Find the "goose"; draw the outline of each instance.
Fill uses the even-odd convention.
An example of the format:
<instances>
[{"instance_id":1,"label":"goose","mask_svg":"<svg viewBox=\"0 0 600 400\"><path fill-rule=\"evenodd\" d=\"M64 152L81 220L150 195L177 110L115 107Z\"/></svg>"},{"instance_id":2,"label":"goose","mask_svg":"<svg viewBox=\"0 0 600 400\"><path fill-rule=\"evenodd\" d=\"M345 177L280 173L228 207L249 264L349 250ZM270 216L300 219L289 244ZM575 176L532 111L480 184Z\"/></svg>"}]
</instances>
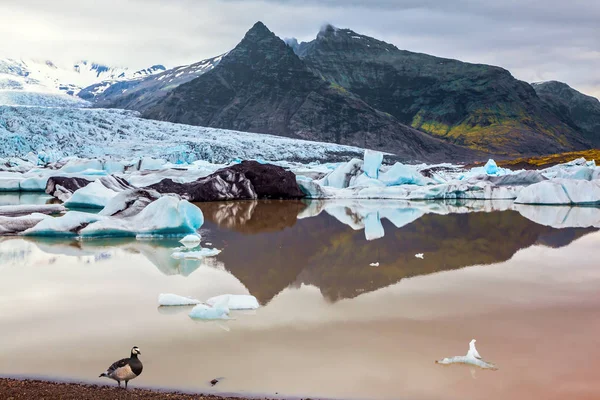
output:
<instances>
[{"instance_id":1,"label":"goose","mask_svg":"<svg viewBox=\"0 0 600 400\"><path fill-rule=\"evenodd\" d=\"M118 382L119 387L121 387L121 381L125 381L125 387L127 390L128 382L141 374L143 369L142 363L137 356L141 354L140 349L135 345L131 350L131 354L130 358L125 358L115 362L104 372L98 376L101 377L107 377Z\"/></svg>"}]
</instances>

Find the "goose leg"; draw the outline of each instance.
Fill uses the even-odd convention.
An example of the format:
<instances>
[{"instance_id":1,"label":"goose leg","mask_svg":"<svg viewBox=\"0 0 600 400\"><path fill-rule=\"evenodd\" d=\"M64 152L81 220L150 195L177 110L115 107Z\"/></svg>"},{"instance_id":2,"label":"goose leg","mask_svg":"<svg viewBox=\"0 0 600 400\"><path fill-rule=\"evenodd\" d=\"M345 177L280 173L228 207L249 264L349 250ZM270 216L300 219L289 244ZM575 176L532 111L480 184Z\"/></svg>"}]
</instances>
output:
<instances>
[{"instance_id":1,"label":"goose leg","mask_svg":"<svg viewBox=\"0 0 600 400\"><path fill-rule=\"evenodd\" d=\"M125 389L127 389L128 384L128 380L126 380L125 383Z\"/></svg>"},{"instance_id":2,"label":"goose leg","mask_svg":"<svg viewBox=\"0 0 600 400\"><path fill-rule=\"evenodd\" d=\"M121 387L121 381L116 381L118 382L118 386Z\"/></svg>"}]
</instances>

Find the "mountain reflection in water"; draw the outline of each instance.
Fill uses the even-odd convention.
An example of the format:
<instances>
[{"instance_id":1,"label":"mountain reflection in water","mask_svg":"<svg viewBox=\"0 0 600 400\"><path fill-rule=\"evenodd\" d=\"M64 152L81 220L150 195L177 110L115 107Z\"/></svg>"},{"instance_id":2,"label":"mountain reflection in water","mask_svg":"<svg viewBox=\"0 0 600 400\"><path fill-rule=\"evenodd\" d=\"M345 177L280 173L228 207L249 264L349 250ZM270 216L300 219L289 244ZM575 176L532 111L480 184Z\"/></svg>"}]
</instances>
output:
<instances>
[{"instance_id":1,"label":"mountain reflection in water","mask_svg":"<svg viewBox=\"0 0 600 400\"><path fill-rule=\"evenodd\" d=\"M264 305L285 288L308 284L318 287L325 298L332 301L353 297L391 285L405 278L477 265L497 263L508 260L519 250L536 244L552 247L562 247L597 228L555 228L537 223L512 210L512 202L428 203L318 201L244 201L236 202L199 204L206 220L202 230L202 246L223 249L219 256L197 260L179 260L171 257L172 252L181 246L177 239L141 240L117 238L77 241L73 240L32 238L2 238L0 244L0 265L13 259L26 259L31 252L8 245L14 240L27 240L45 253L89 257L86 263L108 261L115 249L142 254L164 274L188 276L202 265L226 270L232 274ZM366 240L364 231L368 217L375 213L386 235L374 240ZM415 253L424 253L424 259L415 258Z\"/></svg>"}]
</instances>

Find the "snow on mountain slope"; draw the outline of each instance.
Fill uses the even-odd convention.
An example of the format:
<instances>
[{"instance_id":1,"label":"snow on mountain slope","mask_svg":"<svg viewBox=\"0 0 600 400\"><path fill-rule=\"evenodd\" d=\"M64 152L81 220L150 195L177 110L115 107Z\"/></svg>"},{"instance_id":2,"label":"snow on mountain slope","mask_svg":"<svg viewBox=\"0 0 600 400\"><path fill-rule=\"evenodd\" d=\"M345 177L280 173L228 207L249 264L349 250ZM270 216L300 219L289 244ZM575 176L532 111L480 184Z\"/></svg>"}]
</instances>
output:
<instances>
[{"instance_id":1,"label":"snow on mountain slope","mask_svg":"<svg viewBox=\"0 0 600 400\"><path fill-rule=\"evenodd\" d=\"M165 66L157 65L137 71L126 68L116 68L86 61L82 61L72 64L56 64L51 61L0 59L0 89L18 90L47 93L61 93L71 95L75 95L84 87L106 80L122 80L133 79L154 74L165 70Z\"/></svg>"},{"instance_id":2,"label":"snow on mountain slope","mask_svg":"<svg viewBox=\"0 0 600 400\"><path fill-rule=\"evenodd\" d=\"M54 154L58 157L73 156L92 158L106 156L124 159L143 156L162 158L172 162L192 162L196 160L205 160L215 163L228 162L236 158L247 159L284 160L306 162L321 160L332 161L362 156L364 150L354 147L292 139L268 135L184 125L138 118L138 112L115 109L57 108L10 106L0 106L0 157L21 157L30 152L44 152Z\"/></svg>"},{"instance_id":3,"label":"snow on mountain slope","mask_svg":"<svg viewBox=\"0 0 600 400\"><path fill-rule=\"evenodd\" d=\"M99 106L106 106L141 110L153 104L179 85L188 82L213 69L227 53L188 65L180 66L138 79L126 80L106 80L86 87L79 92L78 96L86 100L92 101Z\"/></svg>"}]
</instances>

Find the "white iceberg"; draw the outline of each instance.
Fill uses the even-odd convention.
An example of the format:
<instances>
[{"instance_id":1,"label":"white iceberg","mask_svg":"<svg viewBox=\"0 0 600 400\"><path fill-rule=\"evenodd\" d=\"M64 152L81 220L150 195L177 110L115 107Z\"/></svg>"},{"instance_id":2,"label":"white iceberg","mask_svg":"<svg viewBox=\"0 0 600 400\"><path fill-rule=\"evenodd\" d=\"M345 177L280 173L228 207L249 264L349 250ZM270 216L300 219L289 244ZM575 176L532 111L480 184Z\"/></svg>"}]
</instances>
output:
<instances>
[{"instance_id":1,"label":"white iceberg","mask_svg":"<svg viewBox=\"0 0 600 400\"><path fill-rule=\"evenodd\" d=\"M526 187L521 190L514 203L525 204L548 205L593 205L600 204L600 180L591 180L561 179L558 178L541 182Z\"/></svg>"},{"instance_id":2,"label":"white iceberg","mask_svg":"<svg viewBox=\"0 0 600 400\"><path fill-rule=\"evenodd\" d=\"M213 257L220 254L221 250L212 248L202 248L198 251L194 251L174 252L172 255L173 258L178 259L195 259L199 260L208 257Z\"/></svg>"},{"instance_id":3,"label":"white iceberg","mask_svg":"<svg viewBox=\"0 0 600 400\"><path fill-rule=\"evenodd\" d=\"M464 364L476 366L483 369L497 370L498 368L492 363L487 362L482 360L475 346L476 339L472 339L469 345L469 350L466 356L461 356L449 357L436 361L437 364L449 365L450 364Z\"/></svg>"},{"instance_id":4,"label":"white iceberg","mask_svg":"<svg viewBox=\"0 0 600 400\"><path fill-rule=\"evenodd\" d=\"M184 200L169 196L164 196L151 203L137 214L127 217L111 216L73 211L67 212L64 216L45 219L35 226L25 231L24 235L37 236L78 236L85 237L108 236L132 236L148 234L161 235L188 233L194 232L201 227L204 221L202 212L198 207Z\"/></svg>"},{"instance_id":5,"label":"white iceberg","mask_svg":"<svg viewBox=\"0 0 600 400\"><path fill-rule=\"evenodd\" d=\"M188 313L189 317L193 319L204 320L224 320L231 319L229 316L229 310L226 306L222 305L217 306L213 307L203 304L198 304Z\"/></svg>"},{"instance_id":6,"label":"white iceberg","mask_svg":"<svg viewBox=\"0 0 600 400\"><path fill-rule=\"evenodd\" d=\"M228 309L233 310L254 310L260 307L258 300L254 296L250 295L240 295L226 294L222 295L213 297L206 300L206 304L215 307L218 305L225 305Z\"/></svg>"},{"instance_id":7,"label":"white iceberg","mask_svg":"<svg viewBox=\"0 0 600 400\"><path fill-rule=\"evenodd\" d=\"M427 178L418 172L415 167L406 165L399 163L395 163L390 169L385 172L382 172L379 176L379 180L387 186L394 186L407 184L423 186L436 183L431 178Z\"/></svg>"},{"instance_id":8,"label":"white iceberg","mask_svg":"<svg viewBox=\"0 0 600 400\"><path fill-rule=\"evenodd\" d=\"M195 299L177 295L173 294L160 294L158 300L159 306L184 306L195 305L200 304L200 301Z\"/></svg>"},{"instance_id":9,"label":"white iceberg","mask_svg":"<svg viewBox=\"0 0 600 400\"><path fill-rule=\"evenodd\" d=\"M189 234L182 238L179 242L183 244L186 248L193 248L197 247L200 243L201 241L201 237L197 234Z\"/></svg>"},{"instance_id":10,"label":"white iceberg","mask_svg":"<svg viewBox=\"0 0 600 400\"><path fill-rule=\"evenodd\" d=\"M366 149L364 155L364 166L363 168L366 175L371 178L377 179L379 176L379 169L381 166L383 159L383 153L376 151Z\"/></svg>"}]
</instances>

